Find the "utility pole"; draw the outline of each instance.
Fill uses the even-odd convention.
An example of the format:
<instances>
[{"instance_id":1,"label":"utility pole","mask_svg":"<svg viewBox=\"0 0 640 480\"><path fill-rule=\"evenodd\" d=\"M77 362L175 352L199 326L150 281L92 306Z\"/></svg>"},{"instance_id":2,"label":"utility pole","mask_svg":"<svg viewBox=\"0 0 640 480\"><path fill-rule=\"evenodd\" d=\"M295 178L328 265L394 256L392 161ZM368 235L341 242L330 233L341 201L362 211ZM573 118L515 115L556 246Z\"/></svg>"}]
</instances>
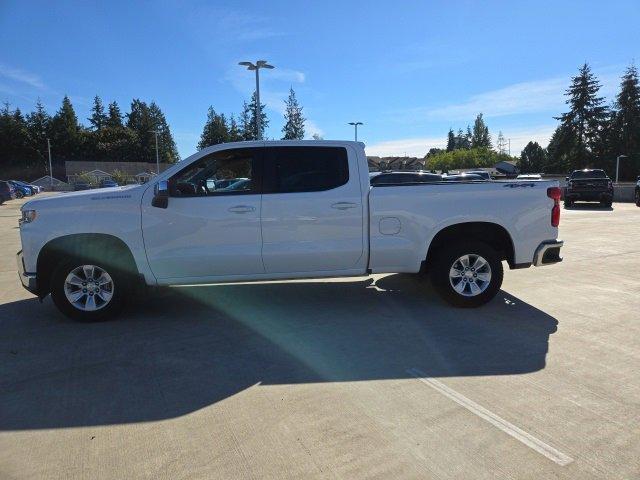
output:
<instances>
[{"instance_id":1,"label":"utility pole","mask_svg":"<svg viewBox=\"0 0 640 480\"><path fill-rule=\"evenodd\" d=\"M53 179L52 164L51 153L50 140L48 137L47 139L48 153L49 163L50 183L50 187L52 192L53 190Z\"/></svg>"},{"instance_id":2,"label":"utility pole","mask_svg":"<svg viewBox=\"0 0 640 480\"><path fill-rule=\"evenodd\" d=\"M357 143L358 139L358 125L363 125L363 123L361 122L350 122L347 124L351 125L355 127L355 140Z\"/></svg>"},{"instance_id":3,"label":"utility pole","mask_svg":"<svg viewBox=\"0 0 640 480\"><path fill-rule=\"evenodd\" d=\"M158 140L158 133L160 132L154 131L149 131L149 133L154 133L155 135L155 146L156 156L157 170L157 174L161 173L160 172L159 165L159 159Z\"/></svg>"},{"instance_id":4,"label":"utility pole","mask_svg":"<svg viewBox=\"0 0 640 480\"><path fill-rule=\"evenodd\" d=\"M256 121L256 130L257 128L256 136L258 140L262 140L261 113L260 93L259 86L259 70L262 68L271 69L275 68L274 66L269 64L264 60L258 60L255 64L247 61L239 62L239 65L247 67L247 70L251 70L255 71L256 85L256 105L255 109Z\"/></svg>"}]
</instances>

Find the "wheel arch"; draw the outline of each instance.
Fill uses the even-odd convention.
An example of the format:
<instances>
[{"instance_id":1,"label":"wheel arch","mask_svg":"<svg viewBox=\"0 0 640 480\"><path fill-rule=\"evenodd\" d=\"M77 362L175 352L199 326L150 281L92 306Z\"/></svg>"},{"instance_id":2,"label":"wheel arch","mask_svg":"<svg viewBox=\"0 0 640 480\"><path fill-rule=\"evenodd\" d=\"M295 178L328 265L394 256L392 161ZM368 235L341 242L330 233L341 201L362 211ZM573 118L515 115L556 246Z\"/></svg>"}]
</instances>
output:
<instances>
[{"instance_id":1,"label":"wheel arch","mask_svg":"<svg viewBox=\"0 0 640 480\"><path fill-rule=\"evenodd\" d=\"M496 249L502 260L506 260L511 268L514 268L515 262L515 250L513 240L507 230L502 226L496 223L490 222L464 222L450 225L443 228L436 233L429 245L423 267L428 268L433 260L434 255L437 250L446 245L466 239L471 239L481 241Z\"/></svg>"},{"instance_id":2,"label":"wheel arch","mask_svg":"<svg viewBox=\"0 0 640 480\"><path fill-rule=\"evenodd\" d=\"M105 261L110 267L133 277L140 276L130 248L123 240L110 234L94 233L78 233L58 237L47 242L40 251L37 258L36 271L39 297L43 297L50 293L51 278L56 267L64 260L80 257L105 264Z\"/></svg>"}]
</instances>

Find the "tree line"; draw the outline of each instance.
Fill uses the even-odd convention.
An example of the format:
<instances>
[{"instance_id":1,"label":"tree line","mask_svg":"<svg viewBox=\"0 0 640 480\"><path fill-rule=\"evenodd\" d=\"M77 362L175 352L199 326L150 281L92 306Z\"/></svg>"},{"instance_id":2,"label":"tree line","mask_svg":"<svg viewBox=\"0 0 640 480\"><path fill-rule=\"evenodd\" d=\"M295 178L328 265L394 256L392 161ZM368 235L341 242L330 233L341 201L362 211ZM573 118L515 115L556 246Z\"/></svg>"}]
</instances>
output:
<instances>
[{"instance_id":1,"label":"tree line","mask_svg":"<svg viewBox=\"0 0 640 480\"><path fill-rule=\"evenodd\" d=\"M260 126L257 121L257 101L256 94L254 91L250 103L244 102L240 114L237 119L233 114L227 116L223 113L217 113L213 107L209 107L206 121L197 148L202 149L209 146L227 142L246 141L264 138L264 133L269 124L269 120L265 109L265 105L261 103L260 110ZM285 105L284 119L285 123L282 129L282 140L302 140L305 135L305 118L303 114L303 107L299 104L294 89L290 88L288 98L284 101Z\"/></svg>"},{"instance_id":2,"label":"tree line","mask_svg":"<svg viewBox=\"0 0 640 480\"><path fill-rule=\"evenodd\" d=\"M158 135L158 154L161 162L173 163L179 159L176 147L164 114L155 102L147 103L138 99L132 100L129 112L124 114L115 100L106 107L99 96L94 97L87 126L79 121L69 97L65 96L59 109L53 116L48 113L39 99L36 104L35 110L24 116L19 108L12 110L7 102L0 112L0 164L4 177L34 179L49 173L48 141L50 142L53 174L56 178L65 179L64 161L81 160L123 162L156 162L155 131Z\"/></svg>"}]
</instances>

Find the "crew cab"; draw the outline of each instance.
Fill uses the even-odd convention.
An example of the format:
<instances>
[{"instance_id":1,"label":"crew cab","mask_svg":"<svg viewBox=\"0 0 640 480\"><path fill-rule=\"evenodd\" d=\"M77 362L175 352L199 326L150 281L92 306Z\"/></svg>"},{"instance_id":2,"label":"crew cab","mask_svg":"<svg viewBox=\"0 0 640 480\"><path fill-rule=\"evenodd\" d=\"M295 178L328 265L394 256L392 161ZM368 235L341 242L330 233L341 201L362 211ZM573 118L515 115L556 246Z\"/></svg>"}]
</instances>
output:
<instances>
[{"instance_id":1,"label":"crew cab","mask_svg":"<svg viewBox=\"0 0 640 480\"><path fill-rule=\"evenodd\" d=\"M115 314L137 286L188 285L261 280L360 276L375 273L430 273L433 285L449 303L463 307L477 307L492 299L501 288L504 260L512 269L558 263L563 242L558 240L560 190L556 181L486 181L383 184L371 187L363 143L344 141L262 141L223 144L206 148L169 168L147 184L69 193L29 201L23 205L20 226L22 249L16 257L22 285L41 298L51 293L54 303L65 315L88 322ZM237 179L229 184L221 180Z\"/></svg>"},{"instance_id":2,"label":"crew cab","mask_svg":"<svg viewBox=\"0 0 640 480\"><path fill-rule=\"evenodd\" d=\"M585 169L573 171L567 179L567 187L565 192L564 201L565 207L571 207L575 201L598 201L602 206L611 207L613 199L613 184L603 169Z\"/></svg>"}]
</instances>

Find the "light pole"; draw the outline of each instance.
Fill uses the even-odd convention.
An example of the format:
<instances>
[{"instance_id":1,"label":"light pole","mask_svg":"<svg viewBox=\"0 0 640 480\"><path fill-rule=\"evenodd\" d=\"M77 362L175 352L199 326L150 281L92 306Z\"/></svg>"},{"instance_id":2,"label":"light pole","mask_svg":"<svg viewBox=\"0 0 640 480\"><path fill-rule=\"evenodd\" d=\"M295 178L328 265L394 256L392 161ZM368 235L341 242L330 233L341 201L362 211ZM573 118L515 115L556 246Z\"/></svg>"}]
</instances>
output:
<instances>
[{"instance_id":1,"label":"light pole","mask_svg":"<svg viewBox=\"0 0 640 480\"><path fill-rule=\"evenodd\" d=\"M357 143L358 139L358 125L363 125L363 123L361 122L350 122L347 124L354 126L355 130L355 140Z\"/></svg>"},{"instance_id":2,"label":"light pole","mask_svg":"<svg viewBox=\"0 0 640 480\"><path fill-rule=\"evenodd\" d=\"M256 114L256 126L257 130L256 135L258 140L262 140L261 117L260 90L259 89L259 70L262 68L271 69L276 68L269 64L264 60L258 60L255 64L247 61L239 62L239 65L247 67L247 70L251 70L255 71L256 83Z\"/></svg>"},{"instance_id":3,"label":"light pole","mask_svg":"<svg viewBox=\"0 0 640 480\"><path fill-rule=\"evenodd\" d=\"M160 172L159 167L159 160L158 141L158 136L159 132L155 131L149 131L149 133L151 133L155 134L155 144L156 156L157 170L157 174L161 173Z\"/></svg>"},{"instance_id":4,"label":"light pole","mask_svg":"<svg viewBox=\"0 0 640 480\"><path fill-rule=\"evenodd\" d=\"M627 158L627 156L625 155L618 155L616 159L616 184L618 184L619 176L619 160L622 158Z\"/></svg>"},{"instance_id":5,"label":"light pole","mask_svg":"<svg viewBox=\"0 0 640 480\"><path fill-rule=\"evenodd\" d=\"M49 162L50 184L51 191L53 191L53 179L52 164L51 155L50 140L48 137L47 139L48 152Z\"/></svg>"}]
</instances>

